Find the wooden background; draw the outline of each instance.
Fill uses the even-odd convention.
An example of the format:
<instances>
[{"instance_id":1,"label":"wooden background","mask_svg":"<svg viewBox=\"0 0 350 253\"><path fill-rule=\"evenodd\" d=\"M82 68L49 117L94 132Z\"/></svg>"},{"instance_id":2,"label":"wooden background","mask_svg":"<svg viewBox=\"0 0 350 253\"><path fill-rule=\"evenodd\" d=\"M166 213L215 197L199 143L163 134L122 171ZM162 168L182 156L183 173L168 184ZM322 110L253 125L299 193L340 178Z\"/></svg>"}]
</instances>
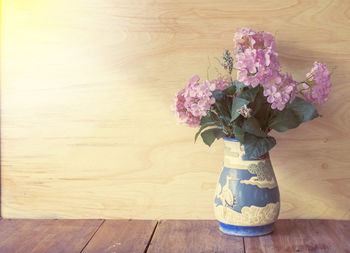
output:
<instances>
[{"instance_id":1,"label":"wooden background","mask_svg":"<svg viewBox=\"0 0 350 253\"><path fill-rule=\"evenodd\" d=\"M178 124L170 111L174 93L186 85L189 78L197 73L205 79L209 58L220 56L224 48L231 49L234 30L243 26L268 31L276 35L279 58L284 70L292 73L297 80L302 79L315 60L326 61L331 69L335 68L332 78L333 86L329 101L318 109L323 117L284 134L273 133L279 143L271 154L280 188L282 202L280 218L317 218L350 219L350 84L350 1L259 1L186 0L174 1L88 0L3 0L1 74L2 215L6 217L51 218L93 217L158 219L170 218L213 219L212 200L223 157L222 140L209 149L200 142L193 144L194 129Z\"/></svg>"}]
</instances>

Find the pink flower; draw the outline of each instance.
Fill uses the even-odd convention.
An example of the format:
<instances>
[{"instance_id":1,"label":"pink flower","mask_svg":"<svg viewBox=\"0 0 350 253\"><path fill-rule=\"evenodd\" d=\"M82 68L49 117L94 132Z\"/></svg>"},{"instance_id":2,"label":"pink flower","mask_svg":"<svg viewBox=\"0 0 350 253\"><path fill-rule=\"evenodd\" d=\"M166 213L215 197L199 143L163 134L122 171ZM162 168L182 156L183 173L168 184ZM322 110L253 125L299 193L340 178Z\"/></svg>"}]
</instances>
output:
<instances>
[{"instance_id":1,"label":"pink flower","mask_svg":"<svg viewBox=\"0 0 350 253\"><path fill-rule=\"evenodd\" d=\"M253 46L255 43L255 41L253 37L257 33L255 31L249 28L245 27L238 29L234 35L234 39L233 39L235 43L234 54L239 54L237 53L244 52L246 48L253 47Z\"/></svg>"},{"instance_id":2,"label":"pink flower","mask_svg":"<svg viewBox=\"0 0 350 253\"><path fill-rule=\"evenodd\" d=\"M305 83L302 84L303 89L300 93L304 95L305 99L312 103L317 103L321 104L325 102L328 98L330 90L331 84L330 77L330 73L327 68L325 63L323 64L315 61L313 67L310 72L306 74L307 79Z\"/></svg>"},{"instance_id":3,"label":"pink flower","mask_svg":"<svg viewBox=\"0 0 350 253\"><path fill-rule=\"evenodd\" d=\"M257 52L255 49L247 48L244 52L238 53L236 56L237 61L235 62L234 67L242 71L244 71L247 73L255 74L257 71L256 67L258 66L257 57Z\"/></svg>"},{"instance_id":4,"label":"pink flower","mask_svg":"<svg viewBox=\"0 0 350 253\"><path fill-rule=\"evenodd\" d=\"M282 111L284 108L286 103L284 101L281 93L276 86L272 86L264 90L264 96L266 96L269 103L271 103L271 108L274 109L278 108L277 109Z\"/></svg>"},{"instance_id":5,"label":"pink flower","mask_svg":"<svg viewBox=\"0 0 350 253\"><path fill-rule=\"evenodd\" d=\"M229 77L225 79L221 78L215 79L210 81L210 82L215 84L215 89L218 90L225 90L229 85L231 81Z\"/></svg>"},{"instance_id":6,"label":"pink flower","mask_svg":"<svg viewBox=\"0 0 350 253\"><path fill-rule=\"evenodd\" d=\"M216 87L215 83L212 83L208 81L202 82L204 83L199 83L199 76L194 76L190 81L185 89L184 95L185 99L185 103L184 104L188 111L192 113L195 116L206 116L206 111L210 109L211 105L215 103L215 98L211 97L212 96L212 92Z\"/></svg>"},{"instance_id":7,"label":"pink flower","mask_svg":"<svg viewBox=\"0 0 350 253\"><path fill-rule=\"evenodd\" d=\"M238 113L244 117L245 118L250 118L251 116L252 109L247 107L247 105L242 106L241 108L237 109L237 113Z\"/></svg>"},{"instance_id":8,"label":"pink flower","mask_svg":"<svg viewBox=\"0 0 350 253\"><path fill-rule=\"evenodd\" d=\"M233 52L236 59L234 66L237 70L237 77L238 81L243 82L245 85L255 87L259 85L266 86L274 85L276 81L279 82L279 73L280 65L277 58L278 55L275 51L275 41L273 36L269 33L259 32L255 32L254 30L247 28L241 28L234 34L235 47Z\"/></svg>"},{"instance_id":9,"label":"pink flower","mask_svg":"<svg viewBox=\"0 0 350 253\"><path fill-rule=\"evenodd\" d=\"M212 91L216 89L216 83L207 81L199 84L199 79L198 75L194 75L189 81L188 85L178 93L175 97L175 104L173 110L178 118L180 123L184 123L192 127L198 127L200 122L201 117L206 116L208 110L210 109L211 105L215 103L215 99L212 95Z\"/></svg>"},{"instance_id":10,"label":"pink flower","mask_svg":"<svg viewBox=\"0 0 350 253\"><path fill-rule=\"evenodd\" d=\"M236 54L242 52L244 52L247 48L262 49L269 48L273 50L275 50L275 41L274 37L270 33L266 33L262 31L257 32L249 28L245 27L241 28L239 28L234 35L234 43L235 41L234 54Z\"/></svg>"},{"instance_id":11,"label":"pink flower","mask_svg":"<svg viewBox=\"0 0 350 253\"><path fill-rule=\"evenodd\" d=\"M275 51L275 39L270 33L266 33L262 31L258 32L248 28L242 28L237 30L234 36L235 45L234 52L236 60L234 67L238 69L237 74L238 81L243 82L245 85L255 87L259 85L264 87L264 94L273 109L283 110L288 102L292 102L295 98L297 92L296 83L290 75L284 75L280 73L280 65L278 59L278 55Z\"/></svg>"},{"instance_id":12,"label":"pink flower","mask_svg":"<svg viewBox=\"0 0 350 253\"><path fill-rule=\"evenodd\" d=\"M291 75L285 74L287 75L282 75L280 76L281 82L277 83L276 85L272 85L265 87L264 88L264 96L266 96L269 103L271 103L271 107L272 109L276 109L276 108L281 111L285 108L286 104L289 102L291 103L295 98L297 89L296 86L296 82L293 80Z\"/></svg>"},{"instance_id":13,"label":"pink flower","mask_svg":"<svg viewBox=\"0 0 350 253\"><path fill-rule=\"evenodd\" d=\"M172 108L172 110L175 114L178 119L178 123L182 123L186 124L191 127L198 127L200 124L200 117L195 117L192 113L187 110L184 104L185 104L185 99L184 95L185 91L185 87L184 89L180 90L178 94L176 94L174 98L174 102L175 102Z\"/></svg>"}]
</instances>

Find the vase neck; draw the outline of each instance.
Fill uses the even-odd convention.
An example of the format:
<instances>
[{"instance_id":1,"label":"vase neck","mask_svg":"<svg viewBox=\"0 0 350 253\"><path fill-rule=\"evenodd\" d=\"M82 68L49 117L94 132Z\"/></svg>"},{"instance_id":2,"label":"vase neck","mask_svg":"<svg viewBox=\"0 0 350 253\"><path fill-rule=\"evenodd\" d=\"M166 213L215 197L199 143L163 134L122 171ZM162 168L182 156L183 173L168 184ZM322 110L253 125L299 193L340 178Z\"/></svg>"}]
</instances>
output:
<instances>
[{"instance_id":1,"label":"vase neck","mask_svg":"<svg viewBox=\"0 0 350 253\"><path fill-rule=\"evenodd\" d=\"M269 160L269 155L268 153L265 155L261 157L254 159L247 159L245 153L244 149L244 145L234 139L224 139L224 164L228 165L229 164L233 162L244 163L249 163L253 161L265 160Z\"/></svg>"},{"instance_id":2,"label":"vase neck","mask_svg":"<svg viewBox=\"0 0 350 253\"><path fill-rule=\"evenodd\" d=\"M242 161L242 157L244 154L244 147L241 143L237 141L233 141L224 139L224 154L225 158L227 156L233 158L241 159Z\"/></svg>"}]
</instances>

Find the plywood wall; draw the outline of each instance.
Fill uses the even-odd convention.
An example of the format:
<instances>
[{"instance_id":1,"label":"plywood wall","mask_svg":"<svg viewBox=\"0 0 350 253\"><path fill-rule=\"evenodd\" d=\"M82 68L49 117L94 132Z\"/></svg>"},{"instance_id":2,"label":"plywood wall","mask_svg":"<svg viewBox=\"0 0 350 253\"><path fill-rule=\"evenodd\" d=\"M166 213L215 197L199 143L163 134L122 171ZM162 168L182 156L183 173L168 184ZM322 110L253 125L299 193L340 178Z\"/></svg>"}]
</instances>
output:
<instances>
[{"instance_id":1,"label":"plywood wall","mask_svg":"<svg viewBox=\"0 0 350 253\"><path fill-rule=\"evenodd\" d=\"M293 72L296 79L302 79L315 60L326 61L331 68L336 68L332 77L334 85L328 103L318 108L323 117L284 134L273 133L279 143L271 154L281 192L282 206L280 218L321 218L350 219L350 63L350 1L230 1L181 0L177 1L82 0L3 0L1 73L2 216L7 217L25 217L36 218L55 217L151 218L183 218L214 219L212 207L213 195L223 156L223 143L219 142L209 149L203 143L192 144L195 130L177 124L170 110L173 94L183 87L191 76L198 73L205 79L208 65L208 57L220 56L224 48L231 49L233 33L239 27L246 26L276 34L277 48L284 71Z\"/></svg>"}]
</instances>

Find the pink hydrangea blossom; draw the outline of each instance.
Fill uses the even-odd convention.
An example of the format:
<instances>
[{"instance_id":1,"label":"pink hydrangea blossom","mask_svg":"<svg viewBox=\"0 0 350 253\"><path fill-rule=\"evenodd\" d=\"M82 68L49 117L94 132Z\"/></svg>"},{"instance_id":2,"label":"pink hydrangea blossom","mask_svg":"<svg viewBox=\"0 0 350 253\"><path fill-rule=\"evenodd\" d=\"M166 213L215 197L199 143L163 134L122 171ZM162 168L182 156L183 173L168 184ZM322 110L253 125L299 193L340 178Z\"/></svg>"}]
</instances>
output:
<instances>
[{"instance_id":1,"label":"pink hydrangea blossom","mask_svg":"<svg viewBox=\"0 0 350 253\"><path fill-rule=\"evenodd\" d=\"M234 54L239 54L237 53L243 52L248 48L253 46L255 43L255 41L253 37L257 33L255 31L251 29L246 27L238 28L235 34L233 39L235 43L234 51Z\"/></svg>"},{"instance_id":2,"label":"pink hydrangea blossom","mask_svg":"<svg viewBox=\"0 0 350 253\"><path fill-rule=\"evenodd\" d=\"M238 81L243 82L245 85L255 87L259 85L264 88L264 94L273 109L283 110L288 102L292 102L294 100L297 93L296 83L289 74L285 75L280 73L280 64L278 60L278 55L275 51L275 39L270 33L266 33L262 31L256 32L249 28L242 28L237 30L234 36L235 45L233 53L236 59L234 66L237 70L237 77Z\"/></svg>"},{"instance_id":3,"label":"pink hydrangea blossom","mask_svg":"<svg viewBox=\"0 0 350 253\"><path fill-rule=\"evenodd\" d=\"M321 104L325 102L328 98L329 93L331 85L330 77L330 73L327 68L325 63L323 64L315 61L313 67L310 72L306 74L307 80L302 85L303 90L300 93L304 95L305 99L312 103L317 103Z\"/></svg>"},{"instance_id":4,"label":"pink hydrangea blossom","mask_svg":"<svg viewBox=\"0 0 350 253\"><path fill-rule=\"evenodd\" d=\"M174 103L175 102L172 108L172 110L175 114L178 120L178 123L183 123L191 127L198 127L200 124L200 117L195 117L192 113L188 111L184 104L186 100L185 99L184 95L185 91L185 88L181 90L175 95L174 99Z\"/></svg>"},{"instance_id":5,"label":"pink hydrangea blossom","mask_svg":"<svg viewBox=\"0 0 350 253\"><path fill-rule=\"evenodd\" d=\"M269 33L257 32L249 28L242 28L237 30L234 36L235 46L233 51L236 59L234 66L237 70L237 77L238 81L243 82L245 85L255 87L259 85L266 86L270 86L280 81L279 74L280 65L277 57L278 55L275 51L275 41L273 36Z\"/></svg>"},{"instance_id":6,"label":"pink hydrangea blossom","mask_svg":"<svg viewBox=\"0 0 350 253\"><path fill-rule=\"evenodd\" d=\"M228 78L219 78L212 80L211 79L211 83L214 83L215 85L215 89L220 90L224 90L228 87L231 82L231 80L228 76Z\"/></svg>"},{"instance_id":7,"label":"pink hydrangea blossom","mask_svg":"<svg viewBox=\"0 0 350 253\"><path fill-rule=\"evenodd\" d=\"M180 123L184 123L192 127L198 127L200 122L201 117L206 116L208 110L210 109L211 105L215 103L215 99L212 95L212 91L216 89L216 82L205 81L202 83L199 82L200 78L196 75L189 80L188 85L178 93L175 97L175 104L173 110L178 118Z\"/></svg>"},{"instance_id":8,"label":"pink hydrangea blossom","mask_svg":"<svg viewBox=\"0 0 350 253\"><path fill-rule=\"evenodd\" d=\"M247 86L251 85L253 88L259 85L266 86L270 86L281 81L280 78L277 63L277 56L272 54L268 54L268 58L264 52L255 50L247 49L245 53L241 53L236 56L237 61L235 62L234 67L238 69L237 74L237 80L244 83ZM271 67L275 64L276 66Z\"/></svg>"},{"instance_id":9,"label":"pink hydrangea blossom","mask_svg":"<svg viewBox=\"0 0 350 253\"><path fill-rule=\"evenodd\" d=\"M184 92L185 102L184 104L188 111L189 111L195 116L206 116L206 111L210 109L211 105L215 103L215 99L212 95L212 91L214 91L216 87L215 83L212 83L208 81L204 81L203 83L199 83L199 76L197 75L192 77L189 82Z\"/></svg>"},{"instance_id":10,"label":"pink hydrangea blossom","mask_svg":"<svg viewBox=\"0 0 350 253\"><path fill-rule=\"evenodd\" d=\"M289 102L291 103L295 98L297 90L296 86L296 82L293 80L291 75L285 74L287 75L281 75L281 82L276 85L272 85L264 88L264 96L266 96L269 103L271 103L271 107L272 109L276 109L276 108L281 111L285 108L286 104Z\"/></svg>"},{"instance_id":11,"label":"pink hydrangea blossom","mask_svg":"<svg viewBox=\"0 0 350 253\"><path fill-rule=\"evenodd\" d=\"M270 33L266 33L262 31L258 32L246 27L242 27L244 28L239 28L234 35L234 39L235 45L234 50L234 54L239 54L237 53L243 52L248 48L261 49L268 48L274 50L275 50L275 41L274 37Z\"/></svg>"}]
</instances>

